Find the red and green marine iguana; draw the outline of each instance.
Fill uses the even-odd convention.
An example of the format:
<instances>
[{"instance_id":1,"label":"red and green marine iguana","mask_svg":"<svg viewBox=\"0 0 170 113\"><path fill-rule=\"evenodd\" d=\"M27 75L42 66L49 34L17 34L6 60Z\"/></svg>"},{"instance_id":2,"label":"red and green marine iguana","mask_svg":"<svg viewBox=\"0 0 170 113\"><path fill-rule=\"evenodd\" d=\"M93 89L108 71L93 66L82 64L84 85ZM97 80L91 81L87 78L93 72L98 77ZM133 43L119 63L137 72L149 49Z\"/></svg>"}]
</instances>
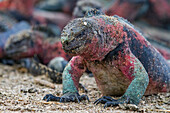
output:
<instances>
[{"instance_id":1,"label":"red and green marine iguana","mask_svg":"<svg viewBox=\"0 0 170 113\"><path fill-rule=\"evenodd\" d=\"M70 61L66 67L63 73L63 97L56 97L51 94L47 94L43 99L49 101L58 101L63 102L78 101L78 102L84 99L88 99L86 95L79 95L78 88L79 80L83 73L88 68L93 74L95 78L97 84L104 96L101 98L95 101L96 104L100 103L105 104L105 107L126 103L134 104L138 105L142 96L144 95L155 94L159 92L170 92L170 68L166 61L156 49L144 38L142 34L135 29L128 21L120 17L116 16L107 16L95 10L91 10L93 11L88 12L86 17L82 18L78 18L73 20L63 29L61 37L63 48L67 53L74 56ZM122 96L118 99L113 99L107 95Z\"/></svg>"}]
</instances>

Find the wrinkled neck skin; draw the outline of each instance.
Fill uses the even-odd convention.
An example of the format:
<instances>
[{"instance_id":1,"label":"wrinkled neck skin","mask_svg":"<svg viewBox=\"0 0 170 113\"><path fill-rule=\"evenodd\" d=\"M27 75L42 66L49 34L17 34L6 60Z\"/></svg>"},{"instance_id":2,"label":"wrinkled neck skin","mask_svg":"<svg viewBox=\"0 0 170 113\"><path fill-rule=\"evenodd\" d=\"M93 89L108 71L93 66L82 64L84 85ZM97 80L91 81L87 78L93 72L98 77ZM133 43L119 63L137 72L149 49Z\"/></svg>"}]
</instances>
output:
<instances>
[{"instance_id":1,"label":"wrinkled neck skin","mask_svg":"<svg viewBox=\"0 0 170 113\"><path fill-rule=\"evenodd\" d=\"M94 36L90 38L90 42L88 36L87 37L85 41L88 42L86 45L85 49L79 53L77 54L79 55L85 59L90 61L99 60L99 61L103 60L108 53L117 47L117 45L125 40L123 37L124 36L123 31L123 27L120 23L117 18L115 18L107 16L107 19L105 15L101 15L96 17L90 17L95 20L98 25L94 27L93 25L92 29Z\"/></svg>"}]
</instances>

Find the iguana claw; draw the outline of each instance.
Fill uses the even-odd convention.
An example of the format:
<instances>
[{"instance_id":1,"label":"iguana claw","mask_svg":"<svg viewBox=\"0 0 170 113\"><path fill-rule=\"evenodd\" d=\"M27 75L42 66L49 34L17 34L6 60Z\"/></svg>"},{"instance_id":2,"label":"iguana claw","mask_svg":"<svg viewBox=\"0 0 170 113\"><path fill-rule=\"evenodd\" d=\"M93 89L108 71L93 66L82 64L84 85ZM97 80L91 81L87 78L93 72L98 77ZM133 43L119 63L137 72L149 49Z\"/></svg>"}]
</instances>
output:
<instances>
[{"instance_id":1,"label":"iguana claw","mask_svg":"<svg viewBox=\"0 0 170 113\"><path fill-rule=\"evenodd\" d=\"M112 106L115 106L119 104L128 103L129 102L129 98L125 98L117 99L117 100L112 98L108 96L104 96L100 98L93 103L96 104L96 105L100 103L102 104L106 104L104 105L104 109L106 107Z\"/></svg>"},{"instance_id":2,"label":"iguana claw","mask_svg":"<svg viewBox=\"0 0 170 113\"><path fill-rule=\"evenodd\" d=\"M44 96L43 100L46 100L47 102L50 101L59 101L60 99L60 97L53 96L52 94L48 94Z\"/></svg>"},{"instance_id":3,"label":"iguana claw","mask_svg":"<svg viewBox=\"0 0 170 113\"><path fill-rule=\"evenodd\" d=\"M61 97L57 97L51 94L46 94L48 95L44 96L43 100L46 100L48 103L48 101L52 101L67 102L76 102L80 103L80 101L84 100L88 100L89 102L89 99L87 95L80 95L77 93L68 93L66 94Z\"/></svg>"}]
</instances>

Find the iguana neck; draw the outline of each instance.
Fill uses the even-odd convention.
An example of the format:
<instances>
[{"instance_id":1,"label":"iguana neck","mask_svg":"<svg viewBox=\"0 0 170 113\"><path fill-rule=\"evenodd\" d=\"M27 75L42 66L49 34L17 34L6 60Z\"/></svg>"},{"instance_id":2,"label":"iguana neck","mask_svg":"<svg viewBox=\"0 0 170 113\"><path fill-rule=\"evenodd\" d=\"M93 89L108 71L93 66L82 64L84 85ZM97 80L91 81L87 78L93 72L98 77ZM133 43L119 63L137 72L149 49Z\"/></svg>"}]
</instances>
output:
<instances>
[{"instance_id":1,"label":"iguana neck","mask_svg":"<svg viewBox=\"0 0 170 113\"><path fill-rule=\"evenodd\" d=\"M91 61L98 60L100 61L104 59L107 54L118 46L118 44L123 42L124 38L123 26L121 24L117 19L118 18L107 18L108 16L105 18L105 16L103 16L101 17L105 19L103 19L94 17L91 17L97 21L95 22L99 24L98 28L94 28L93 30L94 34L96 34L92 39L87 45L83 52L80 53L80 56L86 59Z\"/></svg>"}]
</instances>

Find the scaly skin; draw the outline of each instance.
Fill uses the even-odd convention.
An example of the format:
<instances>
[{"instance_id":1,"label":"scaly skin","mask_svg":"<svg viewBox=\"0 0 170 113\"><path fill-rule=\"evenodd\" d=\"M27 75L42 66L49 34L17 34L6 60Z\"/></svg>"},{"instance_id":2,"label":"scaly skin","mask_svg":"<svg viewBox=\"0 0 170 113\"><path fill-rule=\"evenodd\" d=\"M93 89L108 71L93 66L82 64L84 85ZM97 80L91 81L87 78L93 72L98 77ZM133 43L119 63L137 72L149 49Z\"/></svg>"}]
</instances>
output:
<instances>
[{"instance_id":1,"label":"scaly skin","mask_svg":"<svg viewBox=\"0 0 170 113\"><path fill-rule=\"evenodd\" d=\"M97 84L103 95L121 96L120 99L116 100L109 97L105 96L95 101L96 104L101 103L105 104L105 107L125 103L129 103L138 105L142 96L144 95L155 94L159 92L170 92L169 82L170 84L170 68L166 61L156 49L144 38L142 34L137 31L131 24L122 18L115 16L110 17L102 14L95 10L93 10L87 14L91 16L75 19L68 24L63 30L61 37L63 48L67 53L74 56L66 67L63 73L63 96L54 98L54 96L45 95L44 99L51 100L56 100L61 102L65 101L67 102L71 101L75 101L73 97L79 97L81 101L81 96L77 95L78 91L78 86L79 80L86 68L88 68L93 74L95 78Z\"/></svg>"}]
</instances>

